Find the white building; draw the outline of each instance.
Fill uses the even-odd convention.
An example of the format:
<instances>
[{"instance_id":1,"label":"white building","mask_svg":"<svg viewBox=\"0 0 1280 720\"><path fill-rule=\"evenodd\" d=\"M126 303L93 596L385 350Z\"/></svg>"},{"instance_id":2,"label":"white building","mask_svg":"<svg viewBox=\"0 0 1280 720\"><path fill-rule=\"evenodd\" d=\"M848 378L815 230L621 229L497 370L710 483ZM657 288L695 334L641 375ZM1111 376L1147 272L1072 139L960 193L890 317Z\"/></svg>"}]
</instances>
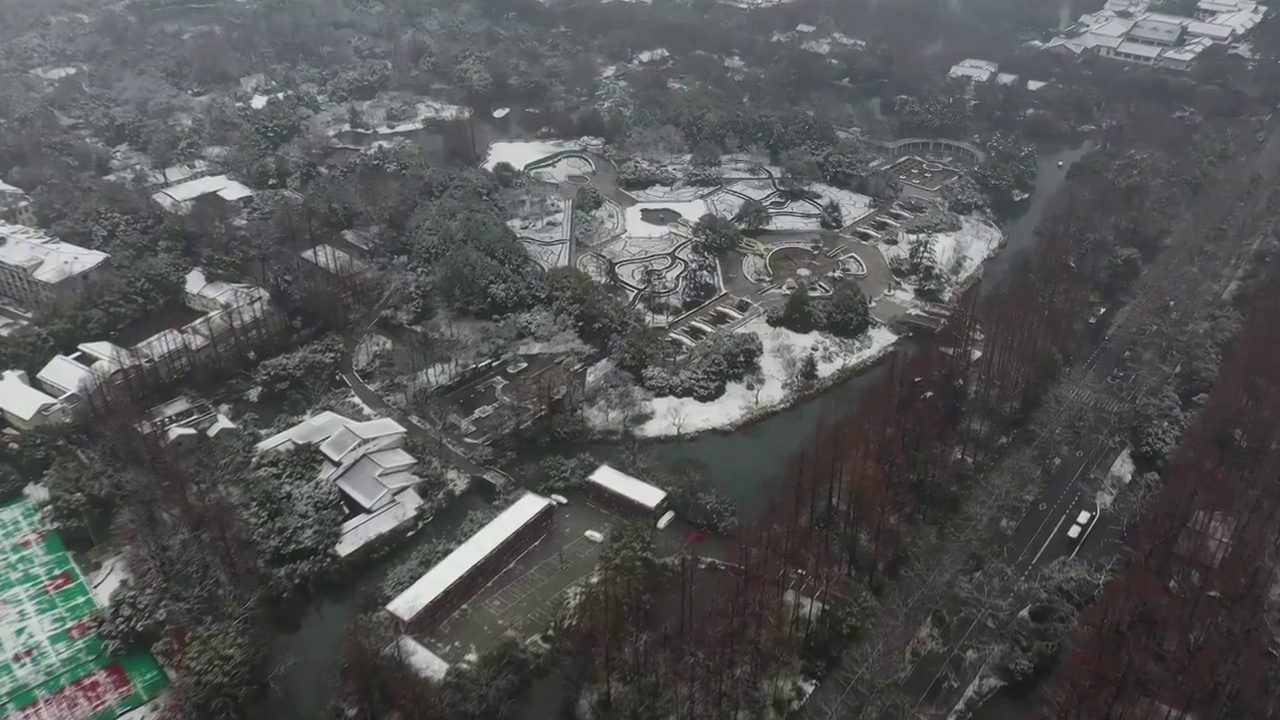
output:
<instances>
[{"instance_id":1,"label":"white building","mask_svg":"<svg viewBox=\"0 0 1280 720\"><path fill-rule=\"evenodd\" d=\"M1085 14L1067 31L1044 44L1032 43L1040 47L1079 56L1090 53L1126 61L1186 71L1203 52L1215 43L1237 44L1266 17L1266 7L1251 0L1200 0L1194 18L1151 11L1152 0L1109 0L1101 11Z\"/></svg>"},{"instance_id":2,"label":"white building","mask_svg":"<svg viewBox=\"0 0 1280 720\"><path fill-rule=\"evenodd\" d=\"M246 186L224 175L217 175L190 180L161 190L152 195L152 199L161 205L165 210L177 214L188 214L196 203L203 199L214 198L236 207L242 207L244 203L254 195L254 191Z\"/></svg>"},{"instance_id":3,"label":"white building","mask_svg":"<svg viewBox=\"0 0 1280 720\"><path fill-rule=\"evenodd\" d=\"M666 491L620 471L607 464L602 464L587 477L587 491L594 497L615 501L619 501L629 509L637 510L645 514L656 515L666 507L668 496Z\"/></svg>"},{"instance_id":4,"label":"white building","mask_svg":"<svg viewBox=\"0 0 1280 720\"><path fill-rule=\"evenodd\" d=\"M20 430L29 430L65 422L70 419L69 409L55 398L31 386L26 373L18 370L7 370L0 374L0 413L6 423Z\"/></svg>"},{"instance_id":5,"label":"white building","mask_svg":"<svg viewBox=\"0 0 1280 720\"><path fill-rule=\"evenodd\" d=\"M254 285L209 280L200 268L194 268L185 276L184 301L189 307L206 314L180 328L165 329L137 343L127 352L133 362L156 368L162 375L169 376L185 371L190 362L213 351L236 336L252 336L260 333L276 311L268 292Z\"/></svg>"},{"instance_id":6,"label":"white building","mask_svg":"<svg viewBox=\"0 0 1280 720\"><path fill-rule=\"evenodd\" d=\"M326 411L256 444L257 452L283 451L302 446L317 447L325 458L320 477L333 481L343 493L354 514L343 524L341 538L333 550L344 558L376 539L409 526L424 504L413 488L423 481L413 473L417 460L402 448L407 430L393 419L383 418L365 421L355 421L330 411Z\"/></svg>"},{"instance_id":7,"label":"white building","mask_svg":"<svg viewBox=\"0 0 1280 720\"><path fill-rule=\"evenodd\" d=\"M998 64L993 62L971 58L963 60L951 67L948 73L948 77L954 79L965 79L973 83L987 83L998 73Z\"/></svg>"},{"instance_id":8,"label":"white building","mask_svg":"<svg viewBox=\"0 0 1280 720\"><path fill-rule=\"evenodd\" d=\"M7 299L19 306L33 310L41 310L56 304L72 301L108 273L108 254L90 250L56 240L39 230L31 227L0 222L0 303Z\"/></svg>"},{"instance_id":9,"label":"white building","mask_svg":"<svg viewBox=\"0 0 1280 720\"><path fill-rule=\"evenodd\" d=\"M467 596L486 585L544 535L550 524L554 502L531 492L524 495L476 533L385 606L387 612L403 623L437 621L464 601Z\"/></svg>"},{"instance_id":10,"label":"white building","mask_svg":"<svg viewBox=\"0 0 1280 720\"><path fill-rule=\"evenodd\" d=\"M0 220L21 225L36 226L36 220L33 207L29 197L23 190L0 180Z\"/></svg>"}]
</instances>

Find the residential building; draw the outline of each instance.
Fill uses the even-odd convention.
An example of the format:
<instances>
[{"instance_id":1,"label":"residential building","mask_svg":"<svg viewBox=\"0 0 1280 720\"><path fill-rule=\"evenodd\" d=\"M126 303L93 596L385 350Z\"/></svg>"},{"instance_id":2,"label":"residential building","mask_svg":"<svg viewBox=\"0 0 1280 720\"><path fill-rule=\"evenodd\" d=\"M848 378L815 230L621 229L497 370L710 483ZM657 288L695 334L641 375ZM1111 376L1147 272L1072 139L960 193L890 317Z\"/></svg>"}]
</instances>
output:
<instances>
[{"instance_id":1,"label":"residential building","mask_svg":"<svg viewBox=\"0 0 1280 720\"><path fill-rule=\"evenodd\" d=\"M28 195L21 189L6 183L0 179L0 221L35 227L36 223L34 208Z\"/></svg>"},{"instance_id":2,"label":"residential building","mask_svg":"<svg viewBox=\"0 0 1280 720\"><path fill-rule=\"evenodd\" d=\"M965 79L972 83L986 83L996 76L998 69L998 64L993 62L972 58L963 60L951 67L948 73L948 77L954 79Z\"/></svg>"},{"instance_id":3,"label":"residential building","mask_svg":"<svg viewBox=\"0 0 1280 720\"><path fill-rule=\"evenodd\" d=\"M387 612L401 622L421 627L439 622L453 612L477 591L489 583L543 537L552 523L554 503L547 498L531 493L525 494L431 569L412 585L386 605Z\"/></svg>"},{"instance_id":4,"label":"residential building","mask_svg":"<svg viewBox=\"0 0 1280 720\"><path fill-rule=\"evenodd\" d=\"M66 422L70 419L69 409L55 398L31 386L27 374L19 370L7 370L0 374L0 413L7 424L24 431Z\"/></svg>"},{"instance_id":5,"label":"residential building","mask_svg":"<svg viewBox=\"0 0 1280 720\"><path fill-rule=\"evenodd\" d=\"M233 208L242 208L254 194L253 190L225 175L218 175L189 180L153 193L152 198L166 210L176 214L188 214L198 202L222 202Z\"/></svg>"},{"instance_id":6,"label":"residential building","mask_svg":"<svg viewBox=\"0 0 1280 720\"><path fill-rule=\"evenodd\" d=\"M10 302L26 309L37 311L59 304L72 301L109 272L108 255L102 252L90 250L56 240L36 228L0 222L0 302Z\"/></svg>"},{"instance_id":7,"label":"residential building","mask_svg":"<svg viewBox=\"0 0 1280 720\"><path fill-rule=\"evenodd\" d=\"M74 410L82 409L84 403L93 389L103 384L113 385L122 382L130 368L139 362L132 353L109 342L92 342L79 345L71 355L57 354L37 373L37 382L45 392L55 397Z\"/></svg>"},{"instance_id":8,"label":"residential building","mask_svg":"<svg viewBox=\"0 0 1280 720\"><path fill-rule=\"evenodd\" d=\"M340 556L348 556L381 537L410 526L424 504L414 489L423 480L412 472L418 461L402 448L407 430L393 419L383 418L365 421L355 421L330 411L326 411L256 444L257 452L285 451L304 446L317 448L325 459L319 477L333 481L342 493L351 516L344 522L340 539L333 551Z\"/></svg>"},{"instance_id":9,"label":"residential building","mask_svg":"<svg viewBox=\"0 0 1280 720\"><path fill-rule=\"evenodd\" d=\"M257 336L267 330L276 310L267 291L254 285L209 280L200 268L195 268L185 276L184 301L193 310L204 312L203 316L179 328L165 329L135 344L128 352L134 362L154 369L167 378L189 370L191 364L223 351L238 338Z\"/></svg>"},{"instance_id":10,"label":"residential building","mask_svg":"<svg viewBox=\"0 0 1280 720\"><path fill-rule=\"evenodd\" d=\"M138 429L145 435L156 435L162 445L174 445L188 449L205 438L214 438L236 430L238 426L206 400L184 396L180 396L148 410L146 419L139 424Z\"/></svg>"}]
</instances>

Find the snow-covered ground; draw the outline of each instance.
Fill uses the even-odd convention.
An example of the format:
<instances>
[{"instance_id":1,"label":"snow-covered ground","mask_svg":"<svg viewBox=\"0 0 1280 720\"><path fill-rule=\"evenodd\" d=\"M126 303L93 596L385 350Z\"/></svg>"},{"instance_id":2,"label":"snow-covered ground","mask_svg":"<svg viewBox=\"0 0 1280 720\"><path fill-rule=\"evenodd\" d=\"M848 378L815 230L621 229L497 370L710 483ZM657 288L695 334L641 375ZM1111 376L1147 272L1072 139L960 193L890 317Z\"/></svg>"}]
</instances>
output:
<instances>
[{"instance_id":1,"label":"snow-covered ground","mask_svg":"<svg viewBox=\"0 0 1280 720\"><path fill-rule=\"evenodd\" d=\"M126 580L130 579L131 575L127 567L123 555L118 555L107 559L98 570L88 575L86 579L92 594L100 607L106 607L110 602L111 594Z\"/></svg>"},{"instance_id":2,"label":"snow-covered ground","mask_svg":"<svg viewBox=\"0 0 1280 720\"><path fill-rule=\"evenodd\" d=\"M663 202L690 202L710 192L711 188L706 187L688 186L677 188L659 185L643 189L627 191L630 195L639 201L652 203Z\"/></svg>"},{"instance_id":3,"label":"snow-covered ground","mask_svg":"<svg viewBox=\"0 0 1280 720\"><path fill-rule=\"evenodd\" d=\"M644 220L642 213L646 210L671 210L679 213L689 224L696 223L701 216L709 212L708 204L700 199L686 202L663 202L641 203L625 209L625 223L627 236L631 238L662 237L671 233L669 225L652 224Z\"/></svg>"},{"instance_id":4,"label":"snow-covered ground","mask_svg":"<svg viewBox=\"0 0 1280 720\"><path fill-rule=\"evenodd\" d=\"M505 141L491 143L483 165L484 169L491 170L500 162L507 162L517 169L524 169L527 165L557 153L569 150L579 150L591 144L590 137L576 140Z\"/></svg>"},{"instance_id":5,"label":"snow-covered ground","mask_svg":"<svg viewBox=\"0 0 1280 720\"><path fill-rule=\"evenodd\" d=\"M888 351L898 336L886 327L876 325L864 336L847 347L845 342L817 333L799 334L784 329L771 327L760 317L747 322L737 332L756 332L762 340L763 352L760 362L763 382L757 389L748 389L744 383L729 383L723 396L714 401L706 403L687 398L664 397L647 400L644 404L653 417L635 430L639 436L661 437L692 433L735 425L748 417L784 405L789 396L789 379L804 356L814 350L820 378L828 378L848 368L869 362Z\"/></svg>"},{"instance_id":6,"label":"snow-covered ground","mask_svg":"<svg viewBox=\"0 0 1280 720\"><path fill-rule=\"evenodd\" d=\"M575 175L584 176L595 171L594 163L589 158L568 156L561 158L548 167L538 169L532 172L532 176L545 182L556 183L562 183L568 181L570 177Z\"/></svg>"},{"instance_id":7,"label":"snow-covered ground","mask_svg":"<svg viewBox=\"0 0 1280 720\"><path fill-rule=\"evenodd\" d=\"M848 225L873 212L872 203L872 198L855 192L823 184L815 184L810 187L811 191L821 196L820 202L825 205L829 200L834 200L842 208L844 224Z\"/></svg>"},{"instance_id":8,"label":"snow-covered ground","mask_svg":"<svg viewBox=\"0 0 1280 720\"><path fill-rule=\"evenodd\" d=\"M949 297L954 287L965 280L978 270L982 263L996 252L1003 236L1001 231L987 220L974 216L960 216L961 227L958 231L933 234L933 249L937 267L948 279L947 287L943 294L945 299ZM891 262L897 258L907 259L914 243L924 236L916 234L903 234L898 245L882 245L882 250L887 260Z\"/></svg>"},{"instance_id":9,"label":"snow-covered ground","mask_svg":"<svg viewBox=\"0 0 1280 720\"><path fill-rule=\"evenodd\" d=\"M419 100L414 105L415 118L390 126L381 121L387 108L392 103L390 98L380 96L373 100L358 104L370 128L354 128L346 121L346 105L331 106L314 118L313 122L329 126L329 134L334 135L344 132L385 135L398 134L420 129L435 121L463 119L471 115L468 108L430 99Z\"/></svg>"}]
</instances>

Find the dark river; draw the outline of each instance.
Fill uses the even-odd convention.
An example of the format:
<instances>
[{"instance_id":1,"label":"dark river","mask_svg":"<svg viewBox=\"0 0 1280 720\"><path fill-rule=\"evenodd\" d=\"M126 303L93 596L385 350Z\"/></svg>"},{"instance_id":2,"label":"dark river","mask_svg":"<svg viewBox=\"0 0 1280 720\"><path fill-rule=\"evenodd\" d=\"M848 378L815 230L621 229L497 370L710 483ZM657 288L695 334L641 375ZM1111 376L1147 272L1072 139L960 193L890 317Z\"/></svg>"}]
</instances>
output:
<instances>
[{"instance_id":1,"label":"dark river","mask_svg":"<svg viewBox=\"0 0 1280 720\"><path fill-rule=\"evenodd\" d=\"M654 441L644 447L660 465L674 470L693 465L738 503L746 515L759 512L776 489L788 457L803 447L821 419L839 416L855 408L861 396L886 369L883 363L838 385L817 397L731 433L710 433L678 441ZM485 503L478 491L470 491L441 513L403 549L365 570L348 589L318 601L299 618L297 629L277 636L275 647L280 655L291 659L274 675L272 696L252 715L253 720L318 720L326 707L338 665L343 630L353 611L359 588L375 586L394 559L434 535L446 534L459 524L469 511ZM1015 257L1036 245L1034 229L1047 207L1049 198L1064 184L1066 170L1090 148L1086 145L1045 154L1040 158L1035 194L1016 209L1016 215L1004 219L1009 238L1007 248L984 266L984 286L998 281ZM1018 701L999 696L979 711L981 720L1015 720L1023 714ZM588 448L606 459L623 452L618 445L600 444ZM551 715L529 705L545 706L536 698L527 698L528 718L545 718ZM920 341L905 337L901 351L911 351ZM493 136L508 136L514 122Z\"/></svg>"}]
</instances>

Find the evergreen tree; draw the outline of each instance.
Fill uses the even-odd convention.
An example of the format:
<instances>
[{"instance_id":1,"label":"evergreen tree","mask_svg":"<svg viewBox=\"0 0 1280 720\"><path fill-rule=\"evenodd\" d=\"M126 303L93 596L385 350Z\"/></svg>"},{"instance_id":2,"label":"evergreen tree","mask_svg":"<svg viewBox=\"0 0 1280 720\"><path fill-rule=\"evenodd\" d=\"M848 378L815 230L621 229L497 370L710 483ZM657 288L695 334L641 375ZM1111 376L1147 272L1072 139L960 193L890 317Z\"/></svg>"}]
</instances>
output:
<instances>
[{"instance_id":1,"label":"evergreen tree","mask_svg":"<svg viewBox=\"0 0 1280 720\"><path fill-rule=\"evenodd\" d=\"M757 200L747 198L743 202L734 218L734 222L743 229L750 230L760 229L768 225L770 219L767 209Z\"/></svg>"},{"instance_id":2,"label":"evergreen tree","mask_svg":"<svg viewBox=\"0 0 1280 720\"><path fill-rule=\"evenodd\" d=\"M801 381L807 383L812 383L818 379L818 370L816 356L811 352L802 359L798 372L798 376Z\"/></svg>"},{"instance_id":3,"label":"evergreen tree","mask_svg":"<svg viewBox=\"0 0 1280 720\"><path fill-rule=\"evenodd\" d=\"M838 230L844 227L844 217L842 207L834 200L830 200L825 205L822 210L820 219L821 227L828 230Z\"/></svg>"},{"instance_id":4,"label":"evergreen tree","mask_svg":"<svg viewBox=\"0 0 1280 720\"><path fill-rule=\"evenodd\" d=\"M855 337L865 332L870 323L869 306L865 296L853 282L845 282L836 286L831 297L825 315L825 329L835 335L843 337Z\"/></svg>"}]
</instances>

